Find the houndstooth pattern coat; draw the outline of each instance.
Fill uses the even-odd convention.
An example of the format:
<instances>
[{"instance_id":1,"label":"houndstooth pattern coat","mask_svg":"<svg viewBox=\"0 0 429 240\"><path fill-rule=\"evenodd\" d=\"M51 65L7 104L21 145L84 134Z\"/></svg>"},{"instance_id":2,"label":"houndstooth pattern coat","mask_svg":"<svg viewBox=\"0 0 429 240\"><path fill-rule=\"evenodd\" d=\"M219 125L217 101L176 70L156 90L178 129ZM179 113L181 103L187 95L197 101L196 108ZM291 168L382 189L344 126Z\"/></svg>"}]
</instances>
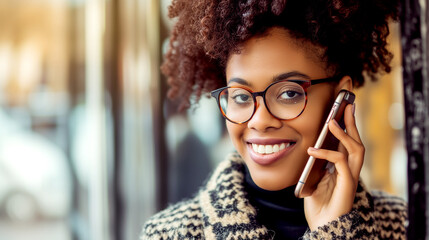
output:
<instances>
[{"instance_id":1,"label":"houndstooth pattern coat","mask_svg":"<svg viewBox=\"0 0 429 240\"><path fill-rule=\"evenodd\" d=\"M155 215L147 221L143 227L141 239L171 240L188 239L208 239L219 240L232 239L239 240L252 239L257 240L274 238L275 232L268 229L256 221L256 211L247 198L244 186L244 168L243 161L239 155L235 153L230 155L217 168L206 184L194 198L173 205ZM361 182L358 187L352 211L327 224L314 231L307 231L301 239L406 239L406 233L405 224L407 220L407 205L402 199L379 192L368 192Z\"/></svg>"}]
</instances>

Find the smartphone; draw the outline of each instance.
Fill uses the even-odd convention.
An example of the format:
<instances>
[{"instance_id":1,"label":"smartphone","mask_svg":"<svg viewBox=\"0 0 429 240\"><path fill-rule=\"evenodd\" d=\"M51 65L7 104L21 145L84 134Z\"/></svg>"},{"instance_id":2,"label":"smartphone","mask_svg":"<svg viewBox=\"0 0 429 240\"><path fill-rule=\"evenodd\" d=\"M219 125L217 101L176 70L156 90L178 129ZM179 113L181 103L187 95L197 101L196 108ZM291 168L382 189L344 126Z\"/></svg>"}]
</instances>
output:
<instances>
[{"instance_id":1,"label":"smartphone","mask_svg":"<svg viewBox=\"0 0 429 240\"><path fill-rule=\"evenodd\" d=\"M334 103L324 124L320 134L313 148L334 149L338 148L339 141L330 133L328 128L328 124L330 120L335 119L343 129L345 129L344 118L343 120L344 111L345 107L349 104L353 104L355 99L355 95L351 92L346 90L341 90L336 98ZM307 161L307 162L295 189L295 197L302 198L311 195L317 186L318 183L321 179L323 177L327 161L318 159L318 161L311 155Z\"/></svg>"}]
</instances>

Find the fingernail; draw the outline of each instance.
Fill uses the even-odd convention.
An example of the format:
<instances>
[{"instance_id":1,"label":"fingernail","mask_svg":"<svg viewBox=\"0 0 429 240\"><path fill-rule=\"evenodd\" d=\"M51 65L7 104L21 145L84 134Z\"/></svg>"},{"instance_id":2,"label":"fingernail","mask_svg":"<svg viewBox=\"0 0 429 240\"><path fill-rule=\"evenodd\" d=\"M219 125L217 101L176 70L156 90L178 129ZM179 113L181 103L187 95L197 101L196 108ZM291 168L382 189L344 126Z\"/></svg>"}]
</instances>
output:
<instances>
[{"instance_id":1,"label":"fingernail","mask_svg":"<svg viewBox=\"0 0 429 240\"><path fill-rule=\"evenodd\" d=\"M308 150L312 152L314 152L318 150L318 149L313 147L309 147Z\"/></svg>"},{"instance_id":2,"label":"fingernail","mask_svg":"<svg viewBox=\"0 0 429 240\"><path fill-rule=\"evenodd\" d=\"M354 117L355 115L356 103L353 103L352 109L352 113Z\"/></svg>"},{"instance_id":3,"label":"fingernail","mask_svg":"<svg viewBox=\"0 0 429 240\"><path fill-rule=\"evenodd\" d=\"M334 119L332 119L333 123L338 127L340 127L340 126L336 120Z\"/></svg>"}]
</instances>

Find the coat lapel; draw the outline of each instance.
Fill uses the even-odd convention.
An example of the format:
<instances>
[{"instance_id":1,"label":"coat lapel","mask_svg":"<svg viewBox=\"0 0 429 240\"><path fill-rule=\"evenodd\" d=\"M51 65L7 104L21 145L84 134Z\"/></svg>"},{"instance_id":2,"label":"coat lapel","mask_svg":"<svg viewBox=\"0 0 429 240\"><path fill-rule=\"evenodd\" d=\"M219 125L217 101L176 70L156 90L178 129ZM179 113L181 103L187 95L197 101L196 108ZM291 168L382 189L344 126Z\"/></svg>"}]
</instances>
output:
<instances>
[{"instance_id":1,"label":"coat lapel","mask_svg":"<svg viewBox=\"0 0 429 240\"><path fill-rule=\"evenodd\" d=\"M206 239L267 239L268 233L266 228L257 224L255 219L256 211L250 204L246 197L246 193L244 189L244 166L241 157L237 154L228 155L229 161L224 161L219 165L203 190L199 193L199 199L202 209L205 228L204 232Z\"/></svg>"}]
</instances>

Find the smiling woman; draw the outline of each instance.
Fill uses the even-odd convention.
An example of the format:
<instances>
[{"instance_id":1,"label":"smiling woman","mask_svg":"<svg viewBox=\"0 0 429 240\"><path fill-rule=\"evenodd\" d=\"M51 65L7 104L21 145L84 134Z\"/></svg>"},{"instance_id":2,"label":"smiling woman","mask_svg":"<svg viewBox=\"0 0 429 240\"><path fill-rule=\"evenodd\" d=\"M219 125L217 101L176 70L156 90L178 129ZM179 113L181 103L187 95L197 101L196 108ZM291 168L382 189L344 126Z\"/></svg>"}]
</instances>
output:
<instances>
[{"instance_id":1,"label":"smiling woman","mask_svg":"<svg viewBox=\"0 0 429 240\"><path fill-rule=\"evenodd\" d=\"M177 0L170 8L170 16L178 18L170 39L170 47L162 67L170 85L169 97L181 100L181 108L189 107L192 98L210 92L217 100L219 109L225 118L228 133L236 152L231 154L219 166L194 198L175 204L150 219L144 226L142 239L198 238L213 239L282 239L313 238L376 239L405 238L405 224L407 217L406 203L399 198L377 192L370 192L360 179L365 150L355 120L355 105L348 105L344 112L345 132L336 120L326 121L337 95L344 91L352 91L365 83L364 75L376 80L377 74L390 71L391 53L386 49L389 20L397 18L397 3L380 0L352 2L336 0L275 1L201 1L194 3ZM304 200L294 197L294 189L310 155L317 159L309 181L317 181L314 189ZM335 141L317 150L313 147L325 122ZM329 161L329 172L325 167Z\"/></svg>"},{"instance_id":2,"label":"smiling woman","mask_svg":"<svg viewBox=\"0 0 429 240\"><path fill-rule=\"evenodd\" d=\"M252 178L259 187L268 190L280 190L295 184L306 162L307 156L307 149L316 142L317 134L321 129L329 107L333 102L336 92L344 88L350 90L352 86L350 78L346 77L337 84L326 82L302 90L308 97L307 104L303 104L300 111L290 118L273 118L269 108L260 102L256 102L257 108L253 115L246 124L235 124L227 121L227 127L233 143L237 151L243 158L251 174ZM328 77L325 66L322 62L313 60L313 56L308 56L311 51L306 51L295 42L288 31L280 28L274 28L269 30L263 38L257 37L251 39L244 44L239 54L232 54L228 60L226 71L226 78L229 86L244 86L228 79L246 79L245 85L256 91L262 90L278 78L272 76L283 76L286 82L291 82L295 79L309 81L308 86L317 79ZM283 144L287 147L275 153L267 154L264 149ZM265 152L253 151L253 145ZM283 115L289 109L281 109ZM259 67L262 61L265 67ZM292 103L292 108L296 107L296 103ZM309 45L308 47L317 47Z\"/></svg>"}]
</instances>

